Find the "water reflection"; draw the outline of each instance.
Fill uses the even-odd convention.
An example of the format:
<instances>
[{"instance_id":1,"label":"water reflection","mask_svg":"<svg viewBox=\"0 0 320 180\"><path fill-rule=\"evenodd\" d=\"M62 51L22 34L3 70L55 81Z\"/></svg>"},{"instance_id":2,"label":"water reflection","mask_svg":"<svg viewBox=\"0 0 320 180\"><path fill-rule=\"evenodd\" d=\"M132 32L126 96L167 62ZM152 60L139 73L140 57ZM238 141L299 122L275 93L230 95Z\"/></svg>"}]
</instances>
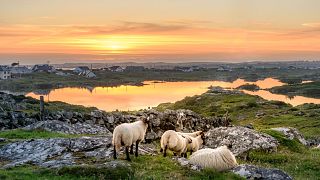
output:
<instances>
[{"instance_id":1,"label":"water reflection","mask_svg":"<svg viewBox=\"0 0 320 180\"><path fill-rule=\"evenodd\" d=\"M238 79L232 82L216 81L179 82L167 82L157 83L150 81L146 81L144 86L124 86L124 85L117 87L100 87L85 89L87 88L65 88L53 90L44 97L48 101L61 101L73 104L88 106L93 106L103 110L110 111L118 109L119 110L137 110L156 106L161 103L168 102L174 102L182 99L188 96L199 95L207 91L208 86L219 86L223 88L233 89L245 84L255 84L262 89L272 88L271 87L284 85L285 84L276 79L269 78L253 82L249 82L242 79ZM273 94L265 90L261 90L253 92L244 90L243 92L253 95L257 95L268 100L277 100L292 104L293 105L297 105L305 103L320 103L320 99L308 98L300 96L296 96L291 99L283 95ZM25 96L30 96L39 99L40 94L30 93Z\"/></svg>"},{"instance_id":2,"label":"water reflection","mask_svg":"<svg viewBox=\"0 0 320 180\"><path fill-rule=\"evenodd\" d=\"M295 106L300 105L305 103L309 103L320 104L320 99L310 98L301 96L297 96L289 97L284 95L274 94L270 92L265 90L251 91L243 90L243 92L252 95L256 95L261 97L267 100L275 100L280 101L291 104L291 105Z\"/></svg>"}]
</instances>

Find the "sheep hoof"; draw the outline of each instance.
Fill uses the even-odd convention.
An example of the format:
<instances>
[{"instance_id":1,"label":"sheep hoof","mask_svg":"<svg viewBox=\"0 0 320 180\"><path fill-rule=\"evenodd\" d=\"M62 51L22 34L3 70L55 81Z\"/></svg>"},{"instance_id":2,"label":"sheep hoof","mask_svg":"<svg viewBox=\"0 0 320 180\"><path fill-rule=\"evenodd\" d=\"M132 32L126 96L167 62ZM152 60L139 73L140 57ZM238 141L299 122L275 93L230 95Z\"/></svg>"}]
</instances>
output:
<instances>
[{"instance_id":1,"label":"sheep hoof","mask_svg":"<svg viewBox=\"0 0 320 180\"><path fill-rule=\"evenodd\" d=\"M164 152L163 151L162 147L160 150L160 153Z\"/></svg>"},{"instance_id":2,"label":"sheep hoof","mask_svg":"<svg viewBox=\"0 0 320 180\"><path fill-rule=\"evenodd\" d=\"M138 157L138 154L136 152L135 157Z\"/></svg>"}]
</instances>

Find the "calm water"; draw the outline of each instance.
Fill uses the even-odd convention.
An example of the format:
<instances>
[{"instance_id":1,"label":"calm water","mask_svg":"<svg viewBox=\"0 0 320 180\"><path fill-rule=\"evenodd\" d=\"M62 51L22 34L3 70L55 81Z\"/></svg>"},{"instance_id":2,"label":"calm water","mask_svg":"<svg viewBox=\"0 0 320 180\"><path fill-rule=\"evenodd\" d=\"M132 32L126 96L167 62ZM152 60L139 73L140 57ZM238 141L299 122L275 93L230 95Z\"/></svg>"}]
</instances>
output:
<instances>
[{"instance_id":1,"label":"calm water","mask_svg":"<svg viewBox=\"0 0 320 180\"><path fill-rule=\"evenodd\" d=\"M92 89L78 88L65 88L53 90L45 97L45 101L61 101L73 104L88 106L93 106L103 110L110 111L118 109L119 110L137 110L156 106L161 103L170 102L174 102L182 99L187 96L199 95L207 91L209 86L219 86L223 88L228 88L232 89L244 84L249 83L258 85L259 87L263 89L284 85L285 84L278 80L270 78L254 82L250 82L239 79L233 82L215 81L185 82L169 82L157 83L146 81L144 86L130 86L108 87L97 87ZM320 99L308 98L300 96L296 96L291 99L283 95L273 94L265 90L261 90L253 92L244 90L243 92L253 95L257 95L268 100L277 100L292 104L294 106L305 103L316 103L320 104ZM32 93L30 93L25 96L30 96L39 99L39 95Z\"/></svg>"}]
</instances>

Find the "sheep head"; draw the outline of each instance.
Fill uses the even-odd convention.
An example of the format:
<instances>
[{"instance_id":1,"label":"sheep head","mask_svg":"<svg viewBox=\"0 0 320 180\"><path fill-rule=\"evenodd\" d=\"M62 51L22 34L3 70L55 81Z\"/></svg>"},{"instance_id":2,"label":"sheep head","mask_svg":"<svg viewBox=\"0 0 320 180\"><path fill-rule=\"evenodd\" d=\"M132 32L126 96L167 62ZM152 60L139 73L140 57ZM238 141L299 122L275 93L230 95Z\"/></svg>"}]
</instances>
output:
<instances>
[{"instance_id":1,"label":"sheep head","mask_svg":"<svg viewBox=\"0 0 320 180\"><path fill-rule=\"evenodd\" d=\"M203 145L205 145L205 134L202 130L200 134L200 135L203 142Z\"/></svg>"}]
</instances>

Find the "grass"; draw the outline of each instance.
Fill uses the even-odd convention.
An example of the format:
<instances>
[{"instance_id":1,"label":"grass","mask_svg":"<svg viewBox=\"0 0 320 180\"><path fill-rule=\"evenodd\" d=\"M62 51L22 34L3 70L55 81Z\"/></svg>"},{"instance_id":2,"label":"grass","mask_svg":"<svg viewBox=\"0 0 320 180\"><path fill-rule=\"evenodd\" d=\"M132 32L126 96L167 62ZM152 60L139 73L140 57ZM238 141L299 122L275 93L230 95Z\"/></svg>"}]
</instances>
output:
<instances>
[{"instance_id":1,"label":"grass","mask_svg":"<svg viewBox=\"0 0 320 180\"><path fill-rule=\"evenodd\" d=\"M199 172L182 167L171 159L163 157L159 155L157 156L139 156L138 158L134 158L129 167L125 166L120 166L116 168L104 167L98 167L90 165L84 166L64 167L60 169L46 169L33 166L29 166L17 167L6 170L0 170L0 179L24 179L28 180L39 179L46 179L51 180L62 179L60 180L69 179L93 179L91 180L100 179L156 179L188 179L192 180L209 179L223 180L224 179L231 180L244 179L236 175L228 172L222 173L207 169Z\"/></svg>"},{"instance_id":2,"label":"grass","mask_svg":"<svg viewBox=\"0 0 320 180\"><path fill-rule=\"evenodd\" d=\"M293 140L288 139L278 132L270 130L265 130L263 131L274 137L280 142L280 146L278 147L278 151L273 153L268 153L260 151L251 151L248 155L248 159L246 163L259 165L260 166L274 168L278 168L286 172L290 175L295 179L303 180L308 179L312 180L320 177L320 150L313 149L309 149L304 146L295 139Z\"/></svg>"},{"instance_id":3,"label":"grass","mask_svg":"<svg viewBox=\"0 0 320 180\"><path fill-rule=\"evenodd\" d=\"M252 124L256 130L261 130L276 127L292 127L296 128L307 138L320 138L320 114L319 105L307 104L295 107L278 101L268 101L264 100L259 97L245 94L213 94L209 92L204 94L191 97L187 97L182 100L175 103L168 103L160 104L156 109L160 111L167 109L189 109L204 116L222 116L228 111L233 124L238 125L243 125ZM260 117L255 116L260 113L264 114Z\"/></svg>"},{"instance_id":4,"label":"grass","mask_svg":"<svg viewBox=\"0 0 320 180\"><path fill-rule=\"evenodd\" d=\"M17 180L35 180L39 179L54 180L84 180L113 179L132 179L133 174L133 170L123 167L118 167L117 169L105 168L99 168L92 166L87 166L83 167L79 166L73 167L64 167L60 169L47 169L41 168L34 166L25 166L21 167L12 168L7 170L0 170L0 179Z\"/></svg>"},{"instance_id":5,"label":"grass","mask_svg":"<svg viewBox=\"0 0 320 180\"><path fill-rule=\"evenodd\" d=\"M284 86L276 87L272 88L271 91L275 93L289 95L289 96L293 96L297 95L309 97L314 98L320 98L320 81L316 81L316 82L305 83L301 84L285 85Z\"/></svg>"},{"instance_id":6,"label":"grass","mask_svg":"<svg viewBox=\"0 0 320 180\"><path fill-rule=\"evenodd\" d=\"M19 129L14 129L16 130L10 130L2 131L0 132L0 136L1 138L5 138L11 140L24 139L28 139L45 138L43 139L52 138L68 138L79 137L79 135L72 135L59 133L46 131L44 130L33 130L31 131Z\"/></svg>"}]
</instances>

